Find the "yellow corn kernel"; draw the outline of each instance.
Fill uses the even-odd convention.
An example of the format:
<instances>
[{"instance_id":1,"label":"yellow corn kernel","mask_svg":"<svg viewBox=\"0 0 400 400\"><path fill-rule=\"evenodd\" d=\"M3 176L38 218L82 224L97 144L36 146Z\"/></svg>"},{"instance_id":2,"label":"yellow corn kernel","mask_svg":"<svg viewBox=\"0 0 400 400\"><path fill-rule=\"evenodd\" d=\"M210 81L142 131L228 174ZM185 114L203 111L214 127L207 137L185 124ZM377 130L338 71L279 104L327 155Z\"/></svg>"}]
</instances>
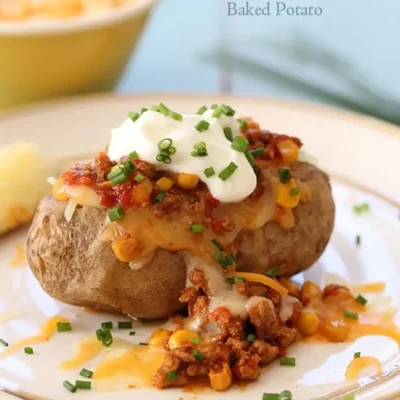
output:
<instances>
[{"instance_id":1,"label":"yellow corn kernel","mask_svg":"<svg viewBox=\"0 0 400 400\"><path fill-rule=\"evenodd\" d=\"M312 299L322 299L322 292L318 285L313 282L309 281L306 281L303 285L301 292L300 299L303 304L303 305L307 305Z\"/></svg>"},{"instance_id":2,"label":"yellow corn kernel","mask_svg":"<svg viewBox=\"0 0 400 400\"><path fill-rule=\"evenodd\" d=\"M138 185L134 187L133 192L133 201L138 204L145 202L148 202L150 199L151 193L153 189L153 186L150 180L146 177L138 184Z\"/></svg>"},{"instance_id":3,"label":"yellow corn kernel","mask_svg":"<svg viewBox=\"0 0 400 400\"><path fill-rule=\"evenodd\" d=\"M279 278L279 283L288 290L288 294L294 297L299 298L300 298L300 291L296 284L288 279L283 277L281 278Z\"/></svg>"},{"instance_id":4,"label":"yellow corn kernel","mask_svg":"<svg viewBox=\"0 0 400 400\"><path fill-rule=\"evenodd\" d=\"M298 188L296 182L296 180L292 178L288 182L283 184L279 181L276 181L274 186L275 190L275 197L277 204L285 208L294 208L298 205L300 197L298 193Z\"/></svg>"},{"instance_id":5,"label":"yellow corn kernel","mask_svg":"<svg viewBox=\"0 0 400 400\"><path fill-rule=\"evenodd\" d=\"M149 340L149 346L155 347L158 348L163 348L167 337L173 333L169 330L161 329L152 334Z\"/></svg>"},{"instance_id":6,"label":"yellow corn kernel","mask_svg":"<svg viewBox=\"0 0 400 400\"><path fill-rule=\"evenodd\" d=\"M168 345L170 349L180 348L178 347L186 346L191 344L193 339L200 339L200 337L197 333L190 330L178 330L172 334L168 342Z\"/></svg>"},{"instance_id":7,"label":"yellow corn kernel","mask_svg":"<svg viewBox=\"0 0 400 400\"><path fill-rule=\"evenodd\" d=\"M286 140L279 141L276 146L278 150L281 155L284 162L287 163L291 163L296 162L299 156L299 149L297 145L291 140L290 139L286 139Z\"/></svg>"},{"instance_id":8,"label":"yellow corn kernel","mask_svg":"<svg viewBox=\"0 0 400 400\"><path fill-rule=\"evenodd\" d=\"M173 187L174 183L171 179L164 177L162 177L156 182L156 186L162 191L166 192L168 191Z\"/></svg>"},{"instance_id":9,"label":"yellow corn kernel","mask_svg":"<svg viewBox=\"0 0 400 400\"><path fill-rule=\"evenodd\" d=\"M227 363L223 363L222 368L218 369L219 370L214 369L210 370L209 375L210 382L213 389L217 391L222 391L228 389L232 382L232 372L230 367Z\"/></svg>"},{"instance_id":10,"label":"yellow corn kernel","mask_svg":"<svg viewBox=\"0 0 400 400\"><path fill-rule=\"evenodd\" d=\"M65 193L61 191L60 191L65 184L65 182L61 176L54 184L53 187L52 191L53 197L57 200L61 201L65 201L69 200L69 196Z\"/></svg>"},{"instance_id":11,"label":"yellow corn kernel","mask_svg":"<svg viewBox=\"0 0 400 400\"><path fill-rule=\"evenodd\" d=\"M302 335L305 336L311 336L317 333L319 328L319 319L317 315L313 312L302 312L299 316L299 317L297 321L297 328Z\"/></svg>"},{"instance_id":12,"label":"yellow corn kernel","mask_svg":"<svg viewBox=\"0 0 400 400\"><path fill-rule=\"evenodd\" d=\"M134 237L121 237L112 243L112 248L116 256L120 261L124 262L128 262L132 261L141 256L144 248L143 243L138 239Z\"/></svg>"},{"instance_id":13,"label":"yellow corn kernel","mask_svg":"<svg viewBox=\"0 0 400 400\"><path fill-rule=\"evenodd\" d=\"M333 342L341 342L345 341L347 337L350 330L350 326L342 320L329 321L329 320L321 323L319 327L319 331L328 339Z\"/></svg>"},{"instance_id":14,"label":"yellow corn kernel","mask_svg":"<svg viewBox=\"0 0 400 400\"><path fill-rule=\"evenodd\" d=\"M199 181L199 177L195 175L191 174L179 173L177 177L177 184L182 188L188 190L194 189L197 185Z\"/></svg>"}]
</instances>

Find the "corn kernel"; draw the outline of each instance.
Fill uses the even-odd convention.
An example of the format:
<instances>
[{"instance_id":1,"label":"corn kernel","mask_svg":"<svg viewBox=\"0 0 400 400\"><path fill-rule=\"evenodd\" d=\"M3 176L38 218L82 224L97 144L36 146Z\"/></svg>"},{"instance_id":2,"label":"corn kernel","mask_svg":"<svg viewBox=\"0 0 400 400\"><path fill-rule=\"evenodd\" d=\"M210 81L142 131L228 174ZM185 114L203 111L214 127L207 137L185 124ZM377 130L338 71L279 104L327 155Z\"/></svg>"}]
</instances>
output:
<instances>
[{"instance_id":1,"label":"corn kernel","mask_svg":"<svg viewBox=\"0 0 400 400\"><path fill-rule=\"evenodd\" d=\"M314 283L310 281L306 281L303 285L301 292L300 299L303 304L303 305L307 305L312 299L322 299L322 292L320 288Z\"/></svg>"},{"instance_id":2,"label":"corn kernel","mask_svg":"<svg viewBox=\"0 0 400 400\"><path fill-rule=\"evenodd\" d=\"M152 334L149 340L148 345L154 347L159 348L163 348L167 337L173 333L169 330L161 329Z\"/></svg>"},{"instance_id":3,"label":"corn kernel","mask_svg":"<svg viewBox=\"0 0 400 400\"><path fill-rule=\"evenodd\" d=\"M292 178L288 182L283 184L279 181L276 181L274 186L275 192L275 197L277 204L285 208L294 208L299 204L300 195L292 192L298 189L296 182L296 180Z\"/></svg>"},{"instance_id":4,"label":"corn kernel","mask_svg":"<svg viewBox=\"0 0 400 400\"><path fill-rule=\"evenodd\" d=\"M299 156L299 149L297 145L291 140L290 139L286 139L286 140L279 141L276 146L278 150L281 155L284 162L287 163L291 163L296 162Z\"/></svg>"},{"instance_id":5,"label":"corn kernel","mask_svg":"<svg viewBox=\"0 0 400 400\"><path fill-rule=\"evenodd\" d=\"M177 177L177 184L182 188L188 190L194 189L197 185L199 181L199 177L195 175L191 174L180 173Z\"/></svg>"},{"instance_id":6,"label":"corn kernel","mask_svg":"<svg viewBox=\"0 0 400 400\"><path fill-rule=\"evenodd\" d=\"M153 186L150 180L146 177L138 184L138 185L134 187L133 192L133 201L137 204L144 203L150 201L151 191L152 193L153 187Z\"/></svg>"},{"instance_id":7,"label":"corn kernel","mask_svg":"<svg viewBox=\"0 0 400 400\"><path fill-rule=\"evenodd\" d=\"M184 346L190 345L191 344L193 339L195 338L200 339L200 336L195 332L188 330L177 330L177 331L173 333L169 339L168 344L171 350L172 349L178 348Z\"/></svg>"},{"instance_id":8,"label":"corn kernel","mask_svg":"<svg viewBox=\"0 0 400 400\"><path fill-rule=\"evenodd\" d=\"M57 200L61 201L65 201L69 200L69 196L61 191L60 191L63 187L65 184L65 182L61 176L54 184L52 190L53 197Z\"/></svg>"},{"instance_id":9,"label":"corn kernel","mask_svg":"<svg viewBox=\"0 0 400 400\"><path fill-rule=\"evenodd\" d=\"M156 183L156 186L161 190L165 192L169 191L172 187L173 187L174 183L171 179L165 177L161 177Z\"/></svg>"},{"instance_id":10,"label":"corn kernel","mask_svg":"<svg viewBox=\"0 0 400 400\"><path fill-rule=\"evenodd\" d=\"M279 279L279 283L288 290L288 294L294 297L299 298L300 298L300 291L296 284L288 279L284 277L280 278Z\"/></svg>"},{"instance_id":11,"label":"corn kernel","mask_svg":"<svg viewBox=\"0 0 400 400\"><path fill-rule=\"evenodd\" d=\"M319 328L319 319L317 315L313 312L302 312L299 317L297 321L297 327L300 333L304 336L311 336L317 333Z\"/></svg>"},{"instance_id":12,"label":"corn kernel","mask_svg":"<svg viewBox=\"0 0 400 400\"><path fill-rule=\"evenodd\" d=\"M228 389L232 382L232 372L230 367L227 363L223 363L222 368L217 370L215 369L210 370L209 375L210 382L213 389L217 391L222 391Z\"/></svg>"},{"instance_id":13,"label":"corn kernel","mask_svg":"<svg viewBox=\"0 0 400 400\"><path fill-rule=\"evenodd\" d=\"M336 321L325 321L321 323L319 327L319 331L328 339L333 342L341 342L345 341L347 337L350 330L350 326L342 320Z\"/></svg>"},{"instance_id":14,"label":"corn kernel","mask_svg":"<svg viewBox=\"0 0 400 400\"><path fill-rule=\"evenodd\" d=\"M132 261L141 256L144 248L143 243L138 239L134 237L121 237L112 243L112 248L116 257L123 262L128 262Z\"/></svg>"}]
</instances>

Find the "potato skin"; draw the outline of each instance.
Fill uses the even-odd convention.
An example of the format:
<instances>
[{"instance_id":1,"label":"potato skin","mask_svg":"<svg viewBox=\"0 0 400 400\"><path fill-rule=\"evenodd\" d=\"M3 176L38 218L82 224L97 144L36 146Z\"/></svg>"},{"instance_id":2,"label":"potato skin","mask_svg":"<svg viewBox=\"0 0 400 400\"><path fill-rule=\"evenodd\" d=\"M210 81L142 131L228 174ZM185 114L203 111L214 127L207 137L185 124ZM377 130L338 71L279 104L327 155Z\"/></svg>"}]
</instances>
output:
<instances>
[{"instance_id":1,"label":"potato skin","mask_svg":"<svg viewBox=\"0 0 400 400\"><path fill-rule=\"evenodd\" d=\"M115 257L110 244L102 241L101 237L106 225L107 214L104 210L91 207L77 207L71 221L67 222L64 216L66 202L59 202L51 197L45 197L40 203L28 235L27 252L29 263L34 274L46 292L58 300L75 305L92 307L102 310L119 312L140 318L160 318L168 316L182 308L178 298L186 283L186 267L184 259L179 253L158 249L150 263L138 271L131 270L127 264L121 262ZM328 178L323 172L310 164L299 162L290 167L298 178L310 187L313 199L308 203L301 204L295 209L296 225L293 229L282 229L276 222L269 222L262 228L252 231L244 231L237 236L238 254L238 270L263 273L272 268L277 268L279 275L290 276L311 266L323 252L329 240L333 227L335 211Z\"/></svg>"}]
</instances>

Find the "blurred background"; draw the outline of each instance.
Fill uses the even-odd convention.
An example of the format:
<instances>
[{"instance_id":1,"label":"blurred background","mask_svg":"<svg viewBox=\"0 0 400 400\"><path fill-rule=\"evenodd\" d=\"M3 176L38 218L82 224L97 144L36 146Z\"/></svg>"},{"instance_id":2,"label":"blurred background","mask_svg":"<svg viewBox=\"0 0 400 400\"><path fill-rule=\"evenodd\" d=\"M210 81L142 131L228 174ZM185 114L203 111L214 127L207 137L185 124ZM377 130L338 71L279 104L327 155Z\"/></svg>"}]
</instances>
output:
<instances>
[{"instance_id":1,"label":"blurred background","mask_svg":"<svg viewBox=\"0 0 400 400\"><path fill-rule=\"evenodd\" d=\"M131 3L148 3L152 8L149 19L132 19L127 21L131 30L125 28L124 37L130 36L137 45L132 56L130 42L125 49L120 49L112 33L104 34L104 40L79 34L71 41L72 52L80 57L76 64L89 57L90 68L85 72L74 71L74 64L68 57L60 66L52 65L51 78L42 61L38 61L39 80L24 65L18 77L19 87L11 87L6 73L0 74L0 89L17 93L12 105L42 97L26 97L20 100L21 82L25 79L23 89L32 86L32 90L38 90L38 82L46 81L46 97L58 96L71 93L100 91L114 89L119 93L160 92L228 92L241 94L271 96L326 103L372 115L400 125L400 37L399 32L400 0L286 0L286 7L306 6L322 7L322 16L275 16L276 2L270 2L271 16L228 16L228 0L160 0L156 2L145 0L132 0ZM15 75L16 61L28 52L26 42L13 62L8 56L9 70ZM69 77L61 91L56 88L47 88L49 79L60 82L65 76ZM45 49L47 56L55 53L53 58L62 59L62 55L55 54L56 49L69 49L56 43L53 47ZM0 73L2 61L6 63L6 53L2 47L2 31L0 25ZM249 5L264 7L267 2L262 0L249 0ZM21 0L0 0L0 18L2 5ZM246 1L236 0L236 7L245 7ZM83 47L85 39L93 48L87 49ZM7 46L18 47L14 39ZM109 50L104 54L98 54L100 48ZM54 75L54 70L62 72L62 77ZM43 32L40 45L43 50ZM92 63L98 58L97 66ZM76 2L81 0L63 0ZM75 77L82 76L82 81Z\"/></svg>"}]
</instances>

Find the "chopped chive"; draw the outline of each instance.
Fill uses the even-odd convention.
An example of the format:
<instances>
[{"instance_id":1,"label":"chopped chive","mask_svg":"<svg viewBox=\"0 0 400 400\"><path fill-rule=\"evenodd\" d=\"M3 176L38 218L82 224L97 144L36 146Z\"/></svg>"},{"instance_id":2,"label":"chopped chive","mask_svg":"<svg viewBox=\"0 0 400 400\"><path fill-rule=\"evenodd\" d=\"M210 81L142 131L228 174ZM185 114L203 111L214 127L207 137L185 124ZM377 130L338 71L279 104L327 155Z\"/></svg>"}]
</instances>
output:
<instances>
[{"instance_id":1,"label":"chopped chive","mask_svg":"<svg viewBox=\"0 0 400 400\"><path fill-rule=\"evenodd\" d=\"M72 331L72 328L70 323L68 322L57 322L56 326L57 328L57 332L63 332Z\"/></svg>"},{"instance_id":2,"label":"chopped chive","mask_svg":"<svg viewBox=\"0 0 400 400\"><path fill-rule=\"evenodd\" d=\"M91 388L91 383L90 381L86 381L76 380L75 383L75 387L79 389L86 389L90 390Z\"/></svg>"},{"instance_id":3,"label":"chopped chive","mask_svg":"<svg viewBox=\"0 0 400 400\"><path fill-rule=\"evenodd\" d=\"M147 346L149 344L145 342L140 342L139 345L143 346Z\"/></svg>"},{"instance_id":4,"label":"chopped chive","mask_svg":"<svg viewBox=\"0 0 400 400\"><path fill-rule=\"evenodd\" d=\"M201 361L201 360L205 359L204 358L203 354L200 351L196 349L196 350L193 351L192 354L194 357Z\"/></svg>"},{"instance_id":5,"label":"chopped chive","mask_svg":"<svg viewBox=\"0 0 400 400\"><path fill-rule=\"evenodd\" d=\"M248 140L241 136L238 136L234 138L231 144L231 148L239 152L243 152L246 151L248 144Z\"/></svg>"},{"instance_id":6,"label":"chopped chive","mask_svg":"<svg viewBox=\"0 0 400 400\"><path fill-rule=\"evenodd\" d=\"M358 235L357 234L355 242L357 246L360 246L361 244L361 237L362 236Z\"/></svg>"},{"instance_id":7,"label":"chopped chive","mask_svg":"<svg viewBox=\"0 0 400 400\"><path fill-rule=\"evenodd\" d=\"M125 161L124 166L124 172L126 176L129 176L136 168L136 166L129 158Z\"/></svg>"},{"instance_id":8,"label":"chopped chive","mask_svg":"<svg viewBox=\"0 0 400 400\"><path fill-rule=\"evenodd\" d=\"M183 118L182 114L180 114L176 112L170 111L169 115L174 119L178 121L182 121L183 119Z\"/></svg>"},{"instance_id":9,"label":"chopped chive","mask_svg":"<svg viewBox=\"0 0 400 400\"><path fill-rule=\"evenodd\" d=\"M175 371L169 371L166 376L168 381L172 382L176 380L177 376L177 372Z\"/></svg>"},{"instance_id":10,"label":"chopped chive","mask_svg":"<svg viewBox=\"0 0 400 400\"><path fill-rule=\"evenodd\" d=\"M231 106L223 104L224 105L221 105L222 112L227 116L233 117L236 113L236 112Z\"/></svg>"},{"instance_id":11,"label":"chopped chive","mask_svg":"<svg viewBox=\"0 0 400 400\"><path fill-rule=\"evenodd\" d=\"M267 393L263 393L263 395L262 400L279 400L279 394Z\"/></svg>"},{"instance_id":12,"label":"chopped chive","mask_svg":"<svg viewBox=\"0 0 400 400\"><path fill-rule=\"evenodd\" d=\"M206 143L204 142L198 142L194 144L193 147L196 150L202 150L206 149Z\"/></svg>"},{"instance_id":13,"label":"chopped chive","mask_svg":"<svg viewBox=\"0 0 400 400\"><path fill-rule=\"evenodd\" d=\"M359 203L361 204L357 204L353 205L353 210L356 214L361 215L370 211L370 207L368 203Z\"/></svg>"},{"instance_id":14,"label":"chopped chive","mask_svg":"<svg viewBox=\"0 0 400 400\"><path fill-rule=\"evenodd\" d=\"M258 147L260 148L250 150L250 154L254 157L260 157L264 155L265 153L265 148L263 147Z\"/></svg>"},{"instance_id":15,"label":"chopped chive","mask_svg":"<svg viewBox=\"0 0 400 400\"><path fill-rule=\"evenodd\" d=\"M348 318L356 320L358 320L359 316L360 315L356 312L353 312L348 310L344 310L343 315Z\"/></svg>"},{"instance_id":16,"label":"chopped chive","mask_svg":"<svg viewBox=\"0 0 400 400\"><path fill-rule=\"evenodd\" d=\"M161 154L159 154L156 156L156 160L160 162L162 162L164 158Z\"/></svg>"},{"instance_id":17,"label":"chopped chive","mask_svg":"<svg viewBox=\"0 0 400 400\"><path fill-rule=\"evenodd\" d=\"M280 182L283 183L283 184L288 182L291 178L291 176L290 169L286 167L283 167L278 170L278 174Z\"/></svg>"},{"instance_id":18,"label":"chopped chive","mask_svg":"<svg viewBox=\"0 0 400 400\"><path fill-rule=\"evenodd\" d=\"M266 276L271 277L271 278L276 277L276 276L278 272L277 268L273 268L269 270L265 273Z\"/></svg>"},{"instance_id":19,"label":"chopped chive","mask_svg":"<svg viewBox=\"0 0 400 400\"><path fill-rule=\"evenodd\" d=\"M191 342L192 344L196 345L200 343L200 338L198 337L194 337Z\"/></svg>"},{"instance_id":20,"label":"chopped chive","mask_svg":"<svg viewBox=\"0 0 400 400\"><path fill-rule=\"evenodd\" d=\"M343 399L344 400L355 400L355 395L353 394L347 394L349 395L345 395Z\"/></svg>"},{"instance_id":21,"label":"chopped chive","mask_svg":"<svg viewBox=\"0 0 400 400\"><path fill-rule=\"evenodd\" d=\"M207 111L207 107L204 105L198 109L197 114L201 115L204 114L205 111Z\"/></svg>"},{"instance_id":22,"label":"chopped chive","mask_svg":"<svg viewBox=\"0 0 400 400\"><path fill-rule=\"evenodd\" d=\"M132 321L119 321L118 324L118 329L131 329L132 327Z\"/></svg>"},{"instance_id":23,"label":"chopped chive","mask_svg":"<svg viewBox=\"0 0 400 400\"><path fill-rule=\"evenodd\" d=\"M221 180L225 181L236 171L238 167L235 163L231 162L223 171L221 171L219 175L218 175Z\"/></svg>"},{"instance_id":24,"label":"chopped chive","mask_svg":"<svg viewBox=\"0 0 400 400\"><path fill-rule=\"evenodd\" d=\"M148 109L144 107L141 109L141 114L146 113L144 112L148 111Z\"/></svg>"},{"instance_id":25,"label":"chopped chive","mask_svg":"<svg viewBox=\"0 0 400 400\"><path fill-rule=\"evenodd\" d=\"M175 154L177 150L176 149L174 146L172 146L168 149L168 153L172 155L173 154Z\"/></svg>"},{"instance_id":26,"label":"chopped chive","mask_svg":"<svg viewBox=\"0 0 400 400\"><path fill-rule=\"evenodd\" d=\"M204 225L200 224L191 224L190 227L191 232L196 233L200 233L204 232L205 228Z\"/></svg>"},{"instance_id":27,"label":"chopped chive","mask_svg":"<svg viewBox=\"0 0 400 400\"><path fill-rule=\"evenodd\" d=\"M171 111L165 104L161 103L160 103L158 107L159 111L166 116L168 116L169 115Z\"/></svg>"},{"instance_id":28,"label":"chopped chive","mask_svg":"<svg viewBox=\"0 0 400 400\"><path fill-rule=\"evenodd\" d=\"M255 160L253 156L251 154L247 148L243 153L248 161L250 165L254 167L255 165Z\"/></svg>"},{"instance_id":29,"label":"chopped chive","mask_svg":"<svg viewBox=\"0 0 400 400\"><path fill-rule=\"evenodd\" d=\"M140 183L144 178L144 176L142 174L138 173L135 177L135 179L134 177L135 182Z\"/></svg>"},{"instance_id":30,"label":"chopped chive","mask_svg":"<svg viewBox=\"0 0 400 400\"><path fill-rule=\"evenodd\" d=\"M221 263L222 262L224 258L222 254L220 253L216 253L214 257L214 260L219 263Z\"/></svg>"},{"instance_id":31,"label":"chopped chive","mask_svg":"<svg viewBox=\"0 0 400 400\"><path fill-rule=\"evenodd\" d=\"M356 301L360 304L363 305L363 306L367 304L368 300L363 296L360 294L356 297Z\"/></svg>"},{"instance_id":32,"label":"chopped chive","mask_svg":"<svg viewBox=\"0 0 400 400\"><path fill-rule=\"evenodd\" d=\"M131 152L129 155L129 159L133 161L134 160L138 158L138 153L135 151Z\"/></svg>"},{"instance_id":33,"label":"chopped chive","mask_svg":"<svg viewBox=\"0 0 400 400\"><path fill-rule=\"evenodd\" d=\"M220 251L224 251L225 250L223 246L215 239L213 239L212 242Z\"/></svg>"},{"instance_id":34,"label":"chopped chive","mask_svg":"<svg viewBox=\"0 0 400 400\"><path fill-rule=\"evenodd\" d=\"M160 112L159 107L158 105L153 105L151 108L151 110L156 112Z\"/></svg>"},{"instance_id":35,"label":"chopped chive","mask_svg":"<svg viewBox=\"0 0 400 400\"><path fill-rule=\"evenodd\" d=\"M158 146L159 149L162 150L167 149L171 146L173 142L172 139L168 138L166 138L159 141Z\"/></svg>"},{"instance_id":36,"label":"chopped chive","mask_svg":"<svg viewBox=\"0 0 400 400\"><path fill-rule=\"evenodd\" d=\"M0 338L0 343L6 347L10 346L9 345L8 342L7 342L4 340Z\"/></svg>"},{"instance_id":37,"label":"chopped chive","mask_svg":"<svg viewBox=\"0 0 400 400\"><path fill-rule=\"evenodd\" d=\"M96 331L96 336L98 340L102 342L103 346L108 347L113 343L113 338L110 330L106 329L99 329L97 330Z\"/></svg>"},{"instance_id":38,"label":"chopped chive","mask_svg":"<svg viewBox=\"0 0 400 400\"><path fill-rule=\"evenodd\" d=\"M31 355L35 352L33 350L32 347L25 347L24 350L25 353Z\"/></svg>"},{"instance_id":39,"label":"chopped chive","mask_svg":"<svg viewBox=\"0 0 400 400\"><path fill-rule=\"evenodd\" d=\"M162 191L160 191L156 196L154 199L154 203L160 203L162 202L164 197L166 193Z\"/></svg>"},{"instance_id":40,"label":"chopped chive","mask_svg":"<svg viewBox=\"0 0 400 400\"><path fill-rule=\"evenodd\" d=\"M130 337L131 336L134 336L136 333L136 331L133 331L129 332Z\"/></svg>"},{"instance_id":41,"label":"chopped chive","mask_svg":"<svg viewBox=\"0 0 400 400\"><path fill-rule=\"evenodd\" d=\"M214 110L212 114L212 117L215 118L220 118L223 113L223 111L221 107L219 107L215 109Z\"/></svg>"},{"instance_id":42,"label":"chopped chive","mask_svg":"<svg viewBox=\"0 0 400 400\"><path fill-rule=\"evenodd\" d=\"M284 357L280 358L280 365L283 366L296 366L296 360L295 358L287 357Z\"/></svg>"},{"instance_id":43,"label":"chopped chive","mask_svg":"<svg viewBox=\"0 0 400 400\"><path fill-rule=\"evenodd\" d=\"M105 322L101 323L101 328L104 329L113 329L113 323L110 321Z\"/></svg>"},{"instance_id":44,"label":"chopped chive","mask_svg":"<svg viewBox=\"0 0 400 400\"><path fill-rule=\"evenodd\" d=\"M212 104L210 108L213 110L217 109L218 108L218 104Z\"/></svg>"},{"instance_id":45,"label":"chopped chive","mask_svg":"<svg viewBox=\"0 0 400 400\"><path fill-rule=\"evenodd\" d=\"M84 368L80 371L79 375L84 376L82 377L90 378L88 379L92 378L93 374L93 372Z\"/></svg>"},{"instance_id":46,"label":"chopped chive","mask_svg":"<svg viewBox=\"0 0 400 400\"><path fill-rule=\"evenodd\" d=\"M224 260L224 264L226 267L232 265L234 263L235 259L232 255L225 257Z\"/></svg>"},{"instance_id":47,"label":"chopped chive","mask_svg":"<svg viewBox=\"0 0 400 400\"><path fill-rule=\"evenodd\" d=\"M66 380L66 381L63 382L63 386L68 390L73 393L77 392L76 391L76 387L70 383L70 382Z\"/></svg>"},{"instance_id":48,"label":"chopped chive","mask_svg":"<svg viewBox=\"0 0 400 400\"><path fill-rule=\"evenodd\" d=\"M354 354L354 358L359 358L361 356L361 352L355 352Z\"/></svg>"},{"instance_id":49,"label":"chopped chive","mask_svg":"<svg viewBox=\"0 0 400 400\"><path fill-rule=\"evenodd\" d=\"M214 175L215 175L215 171L213 167L209 167L204 170L205 177L206 176L208 178Z\"/></svg>"},{"instance_id":50,"label":"chopped chive","mask_svg":"<svg viewBox=\"0 0 400 400\"><path fill-rule=\"evenodd\" d=\"M199 132L200 132L204 131L208 129L210 124L206 121L204 120L202 120L196 124L195 127Z\"/></svg>"},{"instance_id":51,"label":"chopped chive","mask_svg":"<svg viewBox=\"0 0 400 400\"><path fill-rule=\"evenodd\" d=\"M237 119L238 124L239 123L241 131L242 130L243 130L247 128L248 124L249 123L245 120L241 119Z\"/></svg>"},{"instance_id":52,"label":"chopped chive","mask_svg":"<svg viewBox=\"0 0 400 400\"><path fill-rule=\"evenodd\" d=\"M231 278L227 278L227 282L231 284L240 283L244 283L246 281L245 278L241 277L229 277Z\"/></svg>"},{"instance_id":53,"label":"chopped chive","mask_svg":"<svg viewBox=\"0 0 400 400\"><path fill-rule=\"evenodd\" d=\"M292 400L292 393L290 391L286 390L284 391L282 391L279 395L278 400Z\"/></svg>"},{"instance_id":54,"label":"chopped chive","mask_svg":"<svg viewBox=\"0 0 400 400\"><path fill-rule=\"evenodd\" d=\"M115 207L115 208L108 210L108 216L111 222L121 219L124 217L124 209L120 206Z\"/></svg>"},{"instance_id":55,"label":"chopped chive","mask_svg":"<svg viewBox=\"0 0 400 400\"><path fill-rule=\"evenodd\" d=\"M229 127L225 127L223 131L224 131L224 136L225 134L226 139L232 142L233 140L233 136L232 129Z\"/></svg>"},{"instance_id":56,"label":"chopped chive","mask_svg":"<svg viewBox=\"0 0 400 400\"><path fill-rule=\"evenodd\" d=\"M170 164L172 160L171 159L170 157L165 157L164 156L163 161L165 164Z\"/></svg>"},{"instance_id":57,"label":"chopped chive","mask_svg":"<svg viewBox=\"0 0 400 400\"><path fill-rule=\"evenodd\" d=\"M137 122L136 121L140 116L140 114L136 112L128 112L128 116L133 122Z\"/></svg>"},{"instance_id":58,"label":"chopped chive","mask_svg":"<svg viewBox=\"0 0 400 400\"><path fill-rule=\"evenodd\" d=\"M300 191L301 190L297 187L290 189L289 194L290 192L290 196L295 196L299 195Z\"/></svg>"},{"instance_id":59,"label":"chopped chive","mask_svg":"<svg viewBox=\"0 0 400 400\"><path fill-rule=\"evenodd\" d=\"M220 253L216 253L214 257L214 260L220 264L222 268L226 268L231 265L232 265L235 260L233 256L222 257L224 256Z\"/></svg>"},{"instance_id":60,"label":"chopped chive","mask_svg":"<svg viewBox=\"0 0 400 400\"><path fill-rule=\"evenodd\" d=\"M253 334L249 334L246 339L246 340L249 344L253 344L256 339L255 335Z\"/></svg>"}]
</instances>

